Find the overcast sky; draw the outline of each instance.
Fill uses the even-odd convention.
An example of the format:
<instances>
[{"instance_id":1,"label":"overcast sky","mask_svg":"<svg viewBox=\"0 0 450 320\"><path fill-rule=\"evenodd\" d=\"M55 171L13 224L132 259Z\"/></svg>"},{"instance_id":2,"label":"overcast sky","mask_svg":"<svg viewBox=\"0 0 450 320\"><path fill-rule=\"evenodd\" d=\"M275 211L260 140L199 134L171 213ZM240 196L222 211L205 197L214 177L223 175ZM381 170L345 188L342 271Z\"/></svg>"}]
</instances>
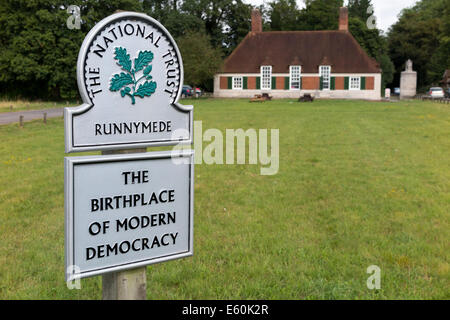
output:
<instances>
[{"instance_id":1,"label":"overcast sky","mask_svg":"<svg viewBox=\"0 0 450 320\"><path fill-rule=\"evenodd\" d=\"M371 0L375 8L375 15L377 19L377 24L380 29L387 31L391 25L397 21L397 17L401 10L405 8L413 6L417 0ZM259 5L263 3L263 2L268 3L272 0L244 0L244 2L255 5ZM304 7L304 0L297 0L298 7Z\"/></svg>"}]
</instances>

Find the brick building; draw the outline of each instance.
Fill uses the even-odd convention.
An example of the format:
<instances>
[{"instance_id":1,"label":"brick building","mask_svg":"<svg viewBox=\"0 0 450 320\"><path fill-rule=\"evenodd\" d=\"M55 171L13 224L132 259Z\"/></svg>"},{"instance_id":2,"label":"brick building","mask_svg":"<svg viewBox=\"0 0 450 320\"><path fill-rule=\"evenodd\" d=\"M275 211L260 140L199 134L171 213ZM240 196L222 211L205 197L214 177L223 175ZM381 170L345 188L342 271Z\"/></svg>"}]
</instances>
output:
<instances>
[{"instance_id":1,"label":"brick building","mask_svg":"<svg viewBox=\"0 0 450 320\"><path fill-rule=\"evenodd\" d=\"M267 93L276 98L297 98L306 93L310 93L317 97L324 98L366 99L375 100L381 99L381 70L379 64L367 55L348 30L348 8L340 8L339 30L327 31L299 31L263 32L261 15L257 9L252 12L252 30L225 61L223 71L215 76L214 83L214 97L252 97L256 94Z\"/></svg>"}]
</instances>

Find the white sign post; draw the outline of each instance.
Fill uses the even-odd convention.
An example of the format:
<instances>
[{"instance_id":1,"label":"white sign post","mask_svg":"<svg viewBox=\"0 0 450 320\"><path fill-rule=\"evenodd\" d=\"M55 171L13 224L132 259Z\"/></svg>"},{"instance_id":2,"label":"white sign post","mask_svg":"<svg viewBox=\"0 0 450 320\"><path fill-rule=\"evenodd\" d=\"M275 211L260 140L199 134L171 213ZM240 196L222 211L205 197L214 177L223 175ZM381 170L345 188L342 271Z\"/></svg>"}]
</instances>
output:
<instances>
[{"instance_id":1,"label":"white sign post","mask_svg":"<svg viewBox=\"0 0 450 320\"><path fill-rule=\"evenodd\" d=\"M66 281L103 274L103 299L146 299L146 265L193 255L193 150L145 153L146 147L193 144L193 107L179 104L183 80L183 68L181 55L175 42L168 32L159 22L144 14L131 12L121 12L112 15L97 23L85 38L78 57L77 72L78 86L84 104L74 108L65 108L65 140L67 153L97 150L102 150L102 156L74 157L65 157L65 197ZM128 154L134 152L145 152L138 154Z\"/></svg>"}]
</instances>

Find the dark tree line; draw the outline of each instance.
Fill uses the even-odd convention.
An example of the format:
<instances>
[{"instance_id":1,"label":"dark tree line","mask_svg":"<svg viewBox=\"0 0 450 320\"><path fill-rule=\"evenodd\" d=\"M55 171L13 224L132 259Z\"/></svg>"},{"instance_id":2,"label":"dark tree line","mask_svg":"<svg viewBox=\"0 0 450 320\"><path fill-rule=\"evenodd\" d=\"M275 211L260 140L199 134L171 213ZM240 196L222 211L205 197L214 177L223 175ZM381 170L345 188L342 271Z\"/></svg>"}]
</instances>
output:
<instances>
[{"instance_id":1,"label":"dark tree line","mask_svg":"<svg viewBox=\"0 0 450 320\"><path fill-rule=\"evenodd\" d=\"M85 36L95 23L119 9L137 11L141 9L140 1L130 0L112 0L106 1L84 0L70 0L66 1L52 0L3 0L0 9L0 94L10 97L22 97L48 99L72 99L78 97L78 90L76 80L76 64L78 53ZM81 29L68 29L67 20L70 15L66 10L71 4L80 6L82 20Z\"/></svg>"},{"instance_id":2,"label":"dark tree line","mask_svg":"<svg viewBox=\"0 0 450 320\"><path fill-rule=\"evenodd\" d=\"M75 68L79 49L85 36L95 23L118 10L145 12L166 26L178 43L184 60L186 83L212 89L212 76L220 69L223 59L230 54L251 29L251 6L240 0L13 0L3 0L0 9L0 95L14 97L19 96L46 99L72 99L78 97ZM423 84L436 80L444 65L448 68L449 38L448 0L422 0L412 9L405 10L400 19L387 36L377 29L367 28L367 21L371 15L367 12L372 0L349 0L349 23L350 31L368 54L379 62L383 70L383 85L392 83L394 71L398 72L408 58L413 59L419 71L419 80ZM343 0L305 0L305 8L298 8L295 0L275 0L259 8L263 15L264 30L333 30L338 28L339 7L343 5ZM67 9L69 5L79 5L82 20L81 29L68 30L66 23L68 16Z\"/></svg>"},{"instance_id":3,"label":"dark tree line","mask_svg":"<svg viewBox=\"0 0 450 320\"><path fill-rule=\"evenodd\" d=\"M0 95L12 97L20 96L45 99L72 99L78 97L76 78L76 62L79 49L85 36L98 21L118 10L143 12L162 22L179 43L186 67L186 82L212 88L212 75L220 68L224 56L229 54L249 31L251 22L250 14L252 7L239 0L87 0L3 0L0 9ZM79 5L82 22L81 29L68 29L66 23L69 16L66 9L71 5Z\"/></svg>"},{"instance_id":4,"label":"dark tree line","mask_svg":"<svg viewBox=\"0 0 450 320\"><path fill-rule=\"evenodd\" d=\"M418 85L424 90L431 85L438 85L446 69L450 69L450 0L421 0L414 7L403 10L397 23L392 26L389 32L388 38L389 46L389 54L395 65L396 73L394 83L398 84L400 72L405 69L405 61L410 58L414 63L414 68L418 73Z\"/></svg>"}]
</instances>

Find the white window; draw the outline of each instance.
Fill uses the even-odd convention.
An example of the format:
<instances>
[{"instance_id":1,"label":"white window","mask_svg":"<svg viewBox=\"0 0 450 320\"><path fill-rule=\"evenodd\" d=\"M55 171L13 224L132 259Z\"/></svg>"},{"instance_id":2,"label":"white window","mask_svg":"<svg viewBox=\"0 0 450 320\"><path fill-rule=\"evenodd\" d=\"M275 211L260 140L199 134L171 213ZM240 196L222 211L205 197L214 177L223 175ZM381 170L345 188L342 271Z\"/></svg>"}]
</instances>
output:
<instances>
[{"instance_id":1,"label":"white window","mask_svg":"<svg viewBox=\"0 0 450 320\"><path fill-rule=\"evenodd\" d=\"M323 90L329 90L330 88L330 81L331 67L329 66L320 66L319 68L319 72L321 79L322 77L322 82Z\"/></svg>"},{"instance_id":2,"label":"white window","mask_svg":"<svg viewBox=\"0 0 450 320\"><path fill-rule=\"evenodd\" d=\"M233 90L239 90L243 89L243 78L241 77L233 77Z\"/></svg>"},{"instance_id":3,"label":"white window","mask_svg":"<svg viewBox=\"0 0 450 320\"><path fill-rule=\"evenodd\" d=\"M272 66L262 66L261 69L261 89L264 90L271 90Z\"/></svg>"},{"instance_id":4,"label":"white window","mask_svg":"<svg viewBox=\"0 0 450 320\"><path fill-rule=\"evenodd\" d=\"M301 87L301 83L300 85L301 79L301 66L290 66L290 89L293 90L299 90Z\"/></svg>"},{"instance_id":5,"label":"white window","mask_svg":"<svg viewBox=\"0 0 450 320\"><path fill-rule=\"evenodd\" d=\"M349 89L352 90L360 90L361 80L361 78L359 77L350 77L350 85Z\"/></svg>"}]
</instances>

